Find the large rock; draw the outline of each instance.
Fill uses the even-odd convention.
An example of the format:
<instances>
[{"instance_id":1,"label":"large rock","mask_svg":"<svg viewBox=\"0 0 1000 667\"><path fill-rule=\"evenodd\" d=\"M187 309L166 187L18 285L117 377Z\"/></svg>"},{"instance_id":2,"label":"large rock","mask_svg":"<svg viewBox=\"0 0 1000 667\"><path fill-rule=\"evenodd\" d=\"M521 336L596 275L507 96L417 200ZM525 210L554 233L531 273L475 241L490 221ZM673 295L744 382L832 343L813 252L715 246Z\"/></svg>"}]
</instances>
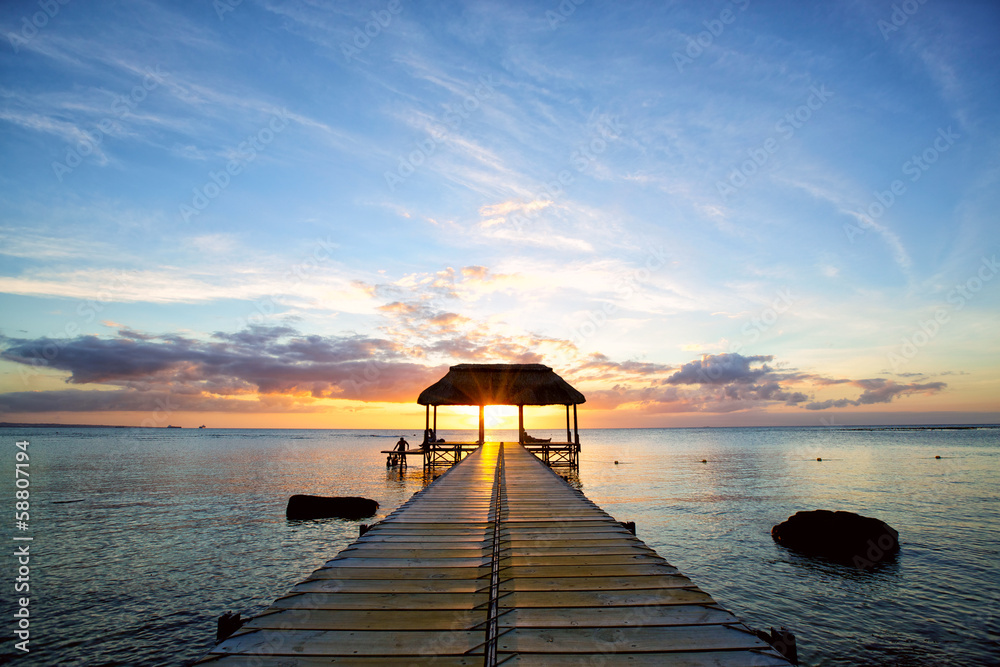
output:
<instances>
[{"instance_id":1,"label":"large rock","mask_svg":"<svg viewBox=\"0 0 1000 667\"><path fill-rule=\"evenodd\" d=\"M348 519L358 519L374 515L379 507L378 503L374 500L358 497L326 497L310 495L294 495L289 498L285 516L289 519L310 519L334 517Z\"/></svg>"},{"instance_id":2,"label":"large rock","mask_svg":"<svg viewBox=\"0 0 1000 667\"><path fill-rule=\"evenodd\" d=\"M822 510L798 512L785 521L773 527L771 533L773 538L778 544L811 556L820 556L861 568L870 568L891 558L899 549L898 532L883 521L849 512Z\"/></svg>"}]
</instances>

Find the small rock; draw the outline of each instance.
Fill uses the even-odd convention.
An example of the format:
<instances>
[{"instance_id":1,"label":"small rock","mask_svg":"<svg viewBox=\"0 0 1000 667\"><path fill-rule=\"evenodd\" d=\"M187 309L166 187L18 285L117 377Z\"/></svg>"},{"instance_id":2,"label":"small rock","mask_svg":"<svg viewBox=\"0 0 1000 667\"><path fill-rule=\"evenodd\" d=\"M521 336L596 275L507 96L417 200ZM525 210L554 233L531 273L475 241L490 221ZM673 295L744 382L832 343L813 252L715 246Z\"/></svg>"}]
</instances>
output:
<instances>
[{"instance_id":1,"label":"small rock","mask_svg":"<svg viewBox=\"0 0 1000 667\"><path fill-rule=\"evenodd\" d=\"M310 495L293 495L289 499L286 511L286 518L296 520L334 517L348 519L358 519L374 515L379 507L377 501L360 497L326 497Z\"/></svg>"}]
</instances>

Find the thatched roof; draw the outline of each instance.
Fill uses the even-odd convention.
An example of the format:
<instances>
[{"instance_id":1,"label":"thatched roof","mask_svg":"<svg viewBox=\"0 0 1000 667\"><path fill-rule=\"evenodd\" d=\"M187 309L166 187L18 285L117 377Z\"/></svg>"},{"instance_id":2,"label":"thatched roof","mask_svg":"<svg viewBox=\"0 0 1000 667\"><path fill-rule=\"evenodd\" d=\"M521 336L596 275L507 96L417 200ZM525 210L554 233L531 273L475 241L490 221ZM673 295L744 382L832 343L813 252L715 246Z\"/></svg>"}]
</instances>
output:
<instances>
[{"instance_id":1,"label":"thatched roof","mask_svg":"<svg viewBox=\"0 0 1000 667\"><path fill-rule=\"evenodd\" d=\"M461 364L451 367L446 376L422 392L416 401L422 405L562 405L581 404L586 401L585 397L545 365L539 364Z\"/></svg>"}]
</instances>

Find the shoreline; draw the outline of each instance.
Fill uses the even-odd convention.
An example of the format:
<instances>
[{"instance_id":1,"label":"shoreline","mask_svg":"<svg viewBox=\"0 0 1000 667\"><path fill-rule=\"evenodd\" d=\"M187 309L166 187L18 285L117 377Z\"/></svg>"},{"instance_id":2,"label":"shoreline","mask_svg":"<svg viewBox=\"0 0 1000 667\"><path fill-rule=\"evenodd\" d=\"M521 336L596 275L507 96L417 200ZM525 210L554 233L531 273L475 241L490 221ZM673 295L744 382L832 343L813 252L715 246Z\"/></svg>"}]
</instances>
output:
<instances>
[{"instance_id":1,"label":"shoreline","mask_svg":"<svg viewBox=\"0 0 1000 667\"><path fill-rule=\"evenodd\" d=\"M807 429L849 431L879 431L968 430L1000 428L1000 423L980 423L900 424L896 425L871 424L867 425L781 425L715 426L711 425L693 426L631 427L597 427L587 428L581 427L579 431L616 430L645 430L766 429ZM0 422L0 428L81 428L114 429L171 430L181 430L196 431L200 430L291 431L405 431L413 429L319 428L256 427L203 427L110 425L112 424L80 424ZM444 431L461 431L474 429L440 429ZM517 429L493 429L501 431ZM539 430L559 430L540 428Z\"/></svg>"}]
</instances>

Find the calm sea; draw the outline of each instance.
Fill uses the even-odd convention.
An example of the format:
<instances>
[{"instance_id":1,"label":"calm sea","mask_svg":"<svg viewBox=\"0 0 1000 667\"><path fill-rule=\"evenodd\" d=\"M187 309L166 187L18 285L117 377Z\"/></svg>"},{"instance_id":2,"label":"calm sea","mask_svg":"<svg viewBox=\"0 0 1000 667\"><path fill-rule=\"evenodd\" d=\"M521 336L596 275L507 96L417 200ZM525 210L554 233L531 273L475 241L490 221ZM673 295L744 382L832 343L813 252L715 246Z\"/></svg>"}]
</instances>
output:
<instances>
[{"instance_id":1,"label":"calm sea","mask_svg":"<svg viewBox=\"0 0 1000 667\"><path fill-rule=\"evenodd\" d=\"M754 628L784 625L796 634L803 665L1000 665L1000 429L864 429L804 428L583 430L582 459L576 485L617 519L636 521L638 536ZM88 429L0 429L2 521L2 637L0 660L25 665L164 665L189 663L213 646L216 618L226 611L256 614L356 538L359 521L287 522L283 515L291 494L359 495L377 499L382 517L426 484L419 464L401 475L387 470L379 450L391 446L401 434L416 443L418 434L395 431ZM853 511L882 519L899 530L902 549L894 563L868 571L803 558L776 546L769 529L796 511L821 508ZM30 654L14 649L13 589L17 575L14 535L30 537ZM27 532L14 529L14 469L17 440L30 441L30 523ZM513 439L513 433L494 432L490 439Z\"/></svg>"}]
</instances>

